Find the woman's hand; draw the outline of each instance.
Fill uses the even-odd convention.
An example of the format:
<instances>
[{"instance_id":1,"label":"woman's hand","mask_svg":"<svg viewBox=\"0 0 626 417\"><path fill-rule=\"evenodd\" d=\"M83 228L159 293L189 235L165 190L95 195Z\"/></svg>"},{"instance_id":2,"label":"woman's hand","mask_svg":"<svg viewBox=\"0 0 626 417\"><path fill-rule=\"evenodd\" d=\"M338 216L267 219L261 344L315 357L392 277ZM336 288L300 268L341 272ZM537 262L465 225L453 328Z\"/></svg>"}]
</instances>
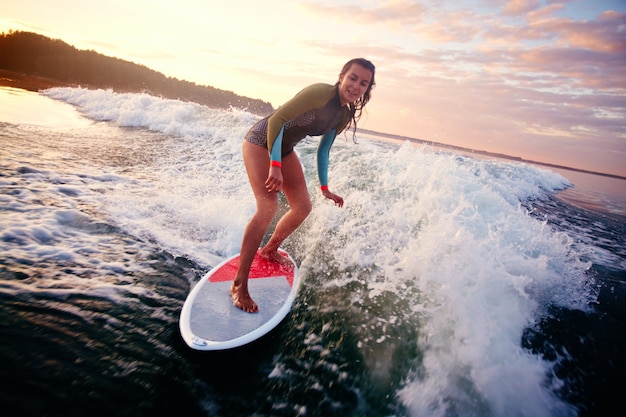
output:
<instances>
[{"instance_id":1,"label":"woman's hand","mask_svg":"<svg viewBox=\"0 0 626 417\"><path fill-rule=\"evenodd\" d=\"M323 189L322 192L324 196L325 197L334 201L335 205L339 207L343 207L344 201L342 197L331 192L327 189Z\"/></svg>"},{"instance_id":2,"label":"woman's hand","mask_svg":"<svg viewBox=\"0 0 626 417\"><path fill-rule=\"evenodd\" d=\"M269 192L277 192L281 191L282 187L283 181L282 169L280 167L270 166L268 177L265 183L266 189Z\"/></svg>"}]
</instances>

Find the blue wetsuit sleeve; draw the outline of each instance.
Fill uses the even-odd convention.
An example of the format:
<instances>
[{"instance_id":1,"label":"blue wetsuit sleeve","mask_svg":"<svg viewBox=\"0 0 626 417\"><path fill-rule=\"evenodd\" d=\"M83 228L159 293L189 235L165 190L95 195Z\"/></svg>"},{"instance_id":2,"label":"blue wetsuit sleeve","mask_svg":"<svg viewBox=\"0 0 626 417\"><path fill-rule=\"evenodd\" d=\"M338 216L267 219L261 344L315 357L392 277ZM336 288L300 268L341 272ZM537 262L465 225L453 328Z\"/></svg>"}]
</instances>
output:
<instances>
[{"instance_id":1,"label":"blue wetsuit sleeve","mask_svg":"<svg viewBox=\"0 0 626 417\"><path fill-rule=\"evenodd\" d=\"M321 186L328 186L328 177L329 157L330 149L333 143L336 136L336 131L337 130L333 129L328 132L322 136L317 152L317 159L318 175Z\"/></svg>"},{"instance_id":2,"label":"blue wetsuit sleeve","mask_svg":"<svg viewBox=\"0 0 626 417\"><path fill-rule=\"evenodd\" d=\"M274 141L273 141L271 150L270 151L270 160L276 162L281 163L282 159L282 144L284 129L284 125L283 125Z\"/></svg>"}]
</instances>

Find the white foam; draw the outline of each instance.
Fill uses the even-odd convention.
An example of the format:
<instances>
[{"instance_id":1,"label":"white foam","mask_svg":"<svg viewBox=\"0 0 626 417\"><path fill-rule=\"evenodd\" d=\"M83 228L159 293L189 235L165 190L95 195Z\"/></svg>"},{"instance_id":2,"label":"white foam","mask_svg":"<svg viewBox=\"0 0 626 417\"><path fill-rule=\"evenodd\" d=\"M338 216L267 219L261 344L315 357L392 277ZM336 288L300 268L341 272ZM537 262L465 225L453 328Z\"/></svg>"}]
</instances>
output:
<instances>
[{"instance_id":1,"label":"white foam","mask_svg":"<svg viewBox=\"0 0 626 417\"><path fill-rule=\"evenodd\" d=\"M398 393L414 415L447 415L456 407L471 407L472 402L479 401L495 415L510 415L513 409L527 415L568 415L571 411L546 387L552 364L544 362L520 346L523 330L534 322L546 306L554 304L583 309L592 295L586 286L585 271L589 266L572 253L572 239L547 227L545 223L531 217L520 204L520 200L539 197L547 190L560 189L568 184L563 178L548 171L524 165L490 161L477 161L446 154L438 154L406 143L400 150L374 151L368 146L339 146L335 148L331 187L346 199L344 211L321 203L313 213L306 239L308 248L323 246L344 269L351 270L356 266L376 270L376 282L369 284L370 296L375 298L385 291L403 292L401 286L418 289L411 302L421 322L419 347L425 357L416 376ZM336 285L345 284L340 278Z\"/></svg>"},{"instance_id":2,"label":"white foam","mask_svg":"<svg viewBox=\"0 0 626 417\"><path fill-rule=\"evenodd\" d=\"M113 122L118 126L129 127L140 127L170 135L202 137L219 139L220 134L229 134L228 130L223 130L224 127L233 127L233 121L243 121L247 124L257 118L251 114L233 109L228 112L213 109L190 102L155 97L147 94L117 93L111 90L91 90L83 88L51 88L42 93L48 97L75 105L81 113L93 120Z\"/></svg>"}]
</instances>

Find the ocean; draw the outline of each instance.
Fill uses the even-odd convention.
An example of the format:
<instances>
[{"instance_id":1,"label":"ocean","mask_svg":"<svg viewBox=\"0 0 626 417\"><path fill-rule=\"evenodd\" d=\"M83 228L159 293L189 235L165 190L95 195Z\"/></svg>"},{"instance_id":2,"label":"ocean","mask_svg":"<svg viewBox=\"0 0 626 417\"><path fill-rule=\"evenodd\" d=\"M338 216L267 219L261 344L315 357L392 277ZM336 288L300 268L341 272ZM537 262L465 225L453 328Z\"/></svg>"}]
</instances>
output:
<instances>
[{"instance_id":1,"label":"ocean","mask_svg":"<svg viewBox=\"0 0 626 417\"><path fill-rule=\"evenodd\" d=\"M283 244L298 263L303 283L291 313L272 333L250 345L227 352L193 352L181 340L177 322L187 293L212 266L238 252L243 230L255 207L240 153L242 137L257 117L241 109L217 110L196 104L139 94L77 88L53 88L37 94L5 87L0 90L0 407L3 416L307 416L617 416L626 379L626 180L510 161L475 157L408 142L391 142L372 136L338 137L331 152L330 184L346 203L340 210L318 193L315 159L317 138L307 138L296 147L309 183L314 208L308 220Z\"/></svg>"}]
</instances>

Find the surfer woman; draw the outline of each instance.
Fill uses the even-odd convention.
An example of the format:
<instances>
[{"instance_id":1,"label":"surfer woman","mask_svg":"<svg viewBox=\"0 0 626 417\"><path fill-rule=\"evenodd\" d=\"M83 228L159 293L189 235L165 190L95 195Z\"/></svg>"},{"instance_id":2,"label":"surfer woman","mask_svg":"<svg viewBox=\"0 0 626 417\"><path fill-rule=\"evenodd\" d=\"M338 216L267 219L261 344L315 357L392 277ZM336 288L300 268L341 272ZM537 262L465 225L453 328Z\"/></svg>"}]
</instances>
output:
<instances>
[{"instance_id":1,"label":"surfer woman","mask_svg":"<svg viewBox=\"0 0 626 417\"><path fill-rule=\"evenodd\" d=\"M260 256L279 262L287 262L286 258L278 253L278 249L284 240L301 225L310 212L312 207L300 161L293 147L306 136L322 136L317 154L318 175L322 194L341 208L344 203L343 198L328 189L328 154L336 135L347 128L353 127L354 131L363 109L370 99L371 90L375 83L375 66L367 59L357 58L346 63L340 72L338 81L335 85L325 84L314 84L305 88L273 113L252 126L246 136L242 146L243 157L250 183L256 199L256 211L246 227L243 238L237 274L231 288L232 299L235 306L249 313L258 312L258 307L248 292L248 277L253 259L278 208L278 192L282 191L286 197L290 208L281 218L268 242L259 252Z\"/></svg>"}]
</instances>

